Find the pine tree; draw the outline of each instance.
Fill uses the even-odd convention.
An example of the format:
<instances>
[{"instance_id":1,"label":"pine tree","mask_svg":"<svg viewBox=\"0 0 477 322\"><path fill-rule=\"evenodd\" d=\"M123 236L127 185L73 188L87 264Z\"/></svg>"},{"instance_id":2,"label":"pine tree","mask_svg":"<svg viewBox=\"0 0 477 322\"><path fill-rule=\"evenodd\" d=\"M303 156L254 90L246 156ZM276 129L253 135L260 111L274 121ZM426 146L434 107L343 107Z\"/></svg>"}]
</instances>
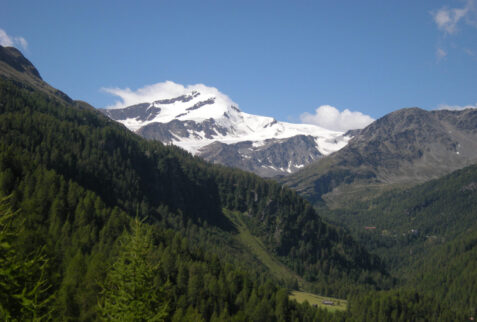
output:
<instances>
[{"instance_id":1,"label":"pine tree","mask_svg":"<svg viewBox=\"0 0 477 322\"><path fill-rule=\"evenodd\" d=\"M43 254L43 249L41 248L34 253L26 256L15 245L15 238L22 232L18 229L16 229L13 223L20 211L13 212L9 206L9 197L0 199L0 319L8 321L23 321L25 320L36 321L47 319L51 312L49 305L54 296L50 294L50 286L47 276L48 260Z\"/></svg>"},{"instance_id":2,"label":"pine tree","mask_svg":"<svg viewBox=\"0 0 477 322\"><path fill-rule=\"evenodd\" d=\"M152 263L150 257L153 246L151 231L143 222L136 218L131 225L131 233L127 232L122 236L120 253L108 273L101 294L99 301L99 311L102 318L109 321L163 321L167 316L168 306L164 298L164 286L158 288L154 283L154 278L159 272L159 266Z\"/></svg>"}]
</instances>

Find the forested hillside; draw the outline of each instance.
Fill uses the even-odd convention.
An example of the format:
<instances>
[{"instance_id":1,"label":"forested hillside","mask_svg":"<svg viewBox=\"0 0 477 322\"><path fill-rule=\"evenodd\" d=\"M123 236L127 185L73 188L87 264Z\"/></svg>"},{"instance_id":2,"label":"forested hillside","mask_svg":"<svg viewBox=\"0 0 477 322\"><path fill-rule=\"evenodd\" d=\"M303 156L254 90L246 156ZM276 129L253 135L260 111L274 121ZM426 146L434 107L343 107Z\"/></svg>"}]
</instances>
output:
<instances>
[{"instance_id":1,"label":"forested hillside","mask_svg":"<svg viewBox=\"0 0 477 322\"><path fill-rule=\"evenodd\" d=\"M411 253L417 258L425 247L443 243L456 238L477 224L475 216L477 209L477 166L473 165L446 176L409 189L397 189L365 202L355 203L348 208L336 209L327 214L336 221L344 223L359 235L361 239L367 243L367 247L375 251L382 248L382 255L389 259L393 257L395 253L389 253L389 248L402 249L404 253ZM406 266L407 262L397 261L393 267Z\"/></svg>"},{"instance_id":2,"label":"forested hillside","mask_svg":"<svg viewBox=\"0 0 477 322\"><path fill-rule=\"evenodd\" d=\"M343 230L324 223L312 208L292 191L244 172L210 165L177 148L143 140L84 104L66 100L21 82L1 79L0 87L0 194L5 200L4 214L15 213L6 226L13 229L6 242L16 250L14 259L45 258L37 277L48 285L43 293L48 300L42 309L66 320L75 317L84 320L98 318L98 300L105 275L118 253L118 239L134 217L144 218L154 232L155 258L160 267L178 273L181 260L176 258L178 252L161 251L172 247L171 228L178 238L193 245L184 249L200 262L215 256L221 259L215 276L235 271L248 277L258 289L269 277L259 259L253 258L233 238L237 228L223 214L223 208L240 212L253 234L262 240L268 252L308 281L314 289L325 293L346 296L351 290L383 288L391 282L378 258L370 255ZM206 319L215 315L243 312L243 307L198 304L200 291L180 306L173 301L169 307L170 316L181 307L185 313L189 309ZM175 276L164 274L159 282L176 284ZM189 268L190 261L185 260L188 274L203 275L204 271ZM197 288L202 290L208 283L199 282ZM227 270L227 263L233 263L235 268ZM233 303L237 300L231 295L226 297ZM279 290L273 286L267 295ZM266 307L274 312L273 304ZM39 254L38 245L44 245ZM273 284L282 282L274 278Z\"/></svg>"},{"instance_id":3,"label":"forested hillside","mask_svg":"<svg viewBox=\"0 0 477 322\"><path fill-rule=\"evenodd\" d=\"M400 278L402 285L411 287L438 298L449 304L474 314L477 307L476 289L477 283L476 267L477 263L476 251L477 239L477 166L475 165L454 172L446 176L409 189L394 190L370 201L352 204L349 208L330 211L327 215L350 228L361 243L367 246L367 249L383 258L393 273Z\"/></svg>"},{"instance_id":4,"label":"forested hillside","mask_svg":"<svg viewBox=\"0 0 477 322\"><path fill-rule=\"evenodd\" d=\"M326 223L307 202L290 189L242 171L211 165L177 148L142 139L90 107L87 103L74 101L46 86L37 73L22 71L30 62L21 60L23 68L13 70L2 60L0 86L0 314L6 320L43 320L76 321L108 320L225 321L344 321L390 319L461 320L467 313L422 292L385 290L395 286L379 256L369 254L345 229ZM333 312L290 301L288 289L306 286L308 291L348 298L350 305L346 312ZM251 252L250 240L261 247L260 252ZM269 261L280 267L272 273Z\"/></svg>"}]
</instances>

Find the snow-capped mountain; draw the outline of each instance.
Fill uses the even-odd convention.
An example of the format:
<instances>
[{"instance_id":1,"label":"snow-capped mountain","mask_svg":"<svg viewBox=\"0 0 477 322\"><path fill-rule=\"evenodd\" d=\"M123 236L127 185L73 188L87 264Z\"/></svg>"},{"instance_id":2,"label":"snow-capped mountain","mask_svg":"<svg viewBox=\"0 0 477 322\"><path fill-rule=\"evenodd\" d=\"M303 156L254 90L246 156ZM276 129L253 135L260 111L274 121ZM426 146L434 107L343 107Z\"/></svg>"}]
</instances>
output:
<instances>
[{"instance_id":1,"label":"snow-capped mountain","mask_svg":"<svg viewBox=\"0 0 477 322\"><path fill-rule=\"evenodd\" d=\"M112 119L122 123L131 130L148 139L158 140L164 143L177 145L192 153L203 157L207 160L252 171L263 176L274 176L292 173L319 158L343 148L351 137L342 132L331 131L314 125L279 122L273 118L244 113L224 95L216 95L212 92L193 90L186 94L134 105L123 108L105 109L100 110Z\"/></svg>"}]
</instances>

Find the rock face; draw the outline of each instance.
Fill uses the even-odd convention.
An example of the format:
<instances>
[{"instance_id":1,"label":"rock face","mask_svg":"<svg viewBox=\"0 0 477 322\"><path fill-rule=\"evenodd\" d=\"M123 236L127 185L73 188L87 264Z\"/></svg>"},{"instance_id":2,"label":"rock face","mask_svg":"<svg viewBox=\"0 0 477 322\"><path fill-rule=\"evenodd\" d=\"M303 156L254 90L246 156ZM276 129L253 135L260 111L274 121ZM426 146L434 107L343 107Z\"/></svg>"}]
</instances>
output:
<instances>
[{"instance_id":1,"label":"rock face","mask_svg":"<svg viewBox=\"0 0 477 322\"><path fill-rule=\"evenodd\" d=\"M48 95L52 98L68 103L78 104L62 92L54 88L47 83L43 81L38 71L35 67L29 60L25 58L19 50L13 47L4 47L0 45L0 77L14 82L23 87L27 87L33 90L38 90Z\"/></svg>"},{"instance_id":2,"label":"rock face","mask_svg":"<svg viewBox=\"0 0 477 322\"><path fill-rule=\"evenodd\" d=\"M0 46L0 61L5 64L14 69L20 73L25 73L35 77L41 80L41 77L38 71L30 61L23 56L21 52L17 49L13 47L4 47Z\"/></svg>"},{"instance_id":3,"label":"rock face","mask_svg":"<svg viewBox=\"0 0 477 322\"><path fill-rule=\"evenodd\" d=\"M152 123L144 126L137 130L137 133L146 138L160 141L164 143L173 143L178 141L177 138L193 140L195 139L199 141L203 139L209 140L213 140L215 136L219 135L223 136L227 136L227 128L219 125L212 119L207 119L201 122L173 120L167 123Z\"/></svg>"},{"instance_id":4,"label":"rock face","mask_svg":"<svg viewBox=\"0 0 477 322\"><path fill-rule=\"evenodd\" d=\"M290 138L280 139L269 139L257 144L256 142L246 141L233 144L225 144L220 142L216 142L208 145L199 150L199 155L208 161L242 169L253 172L264 177L270 177L280 175L286 175L295 172L300 169L323 156L316 147L315 137L303 135L298 135Z\"/></svg>"},{"instance_id":5,"label":"rock face","mask_svg":"<svg viewBox=\"0 0 477 322\"><path fill-rule=\"evenodd\" d=\"M352 135L328 130L312 125L279 122L272 118L244 113L228 100L195 90L179 96L157 100L151 103L143 103L119 109L101 109L100 111L112 119L118 121L145 138L179 146L211 162L244 169L265 177L281 176L290 174L320 158L344 147Z\"/></svg>"},{"instance_id":6,"label":"rock face","mask_svg":"<svg viewBox=\"0 0 477 322\"><path fill-rule=\"evenodd\" d=\"M116 109L102 110L106 115L115 120L120 121L125 120L131 118L136 118L140 121L145 122L143 121L148 121L153 119L160 113L161 109L153 107L149 108L149 103L142 103L144 104L139 104L128 107L124 109Z\"/></svg>"},{"instance_id":7,"label":"rock face","mask_svg":"<svg viewBox=\"0 0 477 322\"><path fill-rule=\"evenodd\" d=\"M441 110L437 111L427 111L417 108L409 108L396 111L377 120L361 131L340 151L284 179L284 182L300 191L312 201L318 201L326 194L337 194L351 191L363 183L374 183L379 185L394 184L414 184L438 177L477 162L477 110L471 109L460 111Z\"/></svg>"},{"instance_id":8,"label":"rock face","mask_svg":"<svg viewBox=\"0 0 477 322\"><path fill-rule=\"evenodd\" d=\"M364 165L375 169L377 179L386 182L428 180L463 167L477 161L477 110L451 111L426 111L416 108L401 110L391 113L375 122L360 132L348 147L343 150L339 165L350 166L357 166Z\"/></svg>"}]
</instances>

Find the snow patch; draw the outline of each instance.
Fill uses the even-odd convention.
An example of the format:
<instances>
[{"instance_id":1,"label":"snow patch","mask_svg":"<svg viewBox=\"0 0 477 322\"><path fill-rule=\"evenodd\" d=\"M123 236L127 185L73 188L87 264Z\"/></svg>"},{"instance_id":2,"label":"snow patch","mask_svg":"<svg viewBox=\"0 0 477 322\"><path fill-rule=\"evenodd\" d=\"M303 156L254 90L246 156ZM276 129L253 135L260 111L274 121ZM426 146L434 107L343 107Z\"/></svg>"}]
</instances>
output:
<instances>
[{"instance_id":1,"label":"snow patch","mask_svg":"<svg viewBox=\"0 0 477 322\"><path fill-rule=\"evenodd\" d=\"M266 140L273 139L285 139L300 135L311 136L315 138L317 150L323 155L327 155L345 147L351 137L344 136L344 132L329 130L313 124L296 124L285 122L279 122L271 117L255 115L242 112L232 100L214 88L199 84L185 87L171 82L166 82L153 85L134 91L127 89L107 89L106 91L120 97L121 101L116 103L112 108L121 108L127 105L132 105L151 101L149 108L154 106L160 108L160 112L152 119L142 121L140 117L127 119L119 121L134 132L151 123L168 123L176 119L184 122L192 121L198 124L207 122L222 129L224 133L216 133L207 138L204 131L199 132L189 128L187 137L181 137L173 132L173 143L194 154L198 153L201 148L216 141L228 144L232 144L251 140L253 149L266 145ZM314 159L313 155L309 155L312 161Z\"/></svg>"}]
</instances>

